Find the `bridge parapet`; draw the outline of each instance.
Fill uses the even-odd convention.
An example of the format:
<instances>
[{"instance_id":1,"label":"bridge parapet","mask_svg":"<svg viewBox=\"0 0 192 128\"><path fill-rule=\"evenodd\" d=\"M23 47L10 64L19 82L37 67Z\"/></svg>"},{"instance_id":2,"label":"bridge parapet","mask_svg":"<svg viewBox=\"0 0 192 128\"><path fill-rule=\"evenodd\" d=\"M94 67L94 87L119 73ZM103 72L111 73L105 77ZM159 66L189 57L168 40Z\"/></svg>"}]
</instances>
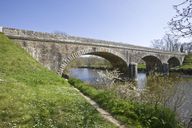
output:
<instances>
[{"instance_id":1,"label":"bridge parapet","mask_svg":"<svg viewBox=\"0 0 192 128\"><path fill-rule=\"evenodd\" d=\"M186 55L185 53L175 52L170 52L152 48L145 47L128 44L120 42L109 41L94 39L87 38L74 36L57 34L54 34L42 32L38 32L26 30L11 28L4 27L0 27L0 32L2 32L7 36L12 39L21 39L37 41L51 42L68 43L78 44L87 45L98 46L114 48L131 50L144 51L158 53L170 54L175 55L182 55L180 54Z\"/></svg>"}]
</instances>

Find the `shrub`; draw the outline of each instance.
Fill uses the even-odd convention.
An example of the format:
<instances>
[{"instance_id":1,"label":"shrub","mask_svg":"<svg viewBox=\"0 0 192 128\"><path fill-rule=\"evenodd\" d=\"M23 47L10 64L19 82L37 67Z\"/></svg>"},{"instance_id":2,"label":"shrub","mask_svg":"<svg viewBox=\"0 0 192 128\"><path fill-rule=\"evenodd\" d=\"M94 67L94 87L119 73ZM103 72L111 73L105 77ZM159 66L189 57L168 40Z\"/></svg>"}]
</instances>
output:
<instances>
[{"instance_id":1,"label":"shrub","mask_svg":"<svg viewBox=\"0 0 192 128\"><path fill-rule=\"evenodd\" d=\"M90 97L97 102L100 106L108 111L116 118L128 126L128 125L132 124L130 125L140 128L138 127L157 128L174 128L178 127L177 125L177 121L175 117L175 113L170 110L170 109L159 106L155 108L153 105L149 104L145 104L133 102L123 99L121 99L112 92L111 92L104 90L98 90L95 88L87 84L84 84L82 81L74 79L69 79L69 83L79 89L81 92Z\"/></svg>"}]
</instances>

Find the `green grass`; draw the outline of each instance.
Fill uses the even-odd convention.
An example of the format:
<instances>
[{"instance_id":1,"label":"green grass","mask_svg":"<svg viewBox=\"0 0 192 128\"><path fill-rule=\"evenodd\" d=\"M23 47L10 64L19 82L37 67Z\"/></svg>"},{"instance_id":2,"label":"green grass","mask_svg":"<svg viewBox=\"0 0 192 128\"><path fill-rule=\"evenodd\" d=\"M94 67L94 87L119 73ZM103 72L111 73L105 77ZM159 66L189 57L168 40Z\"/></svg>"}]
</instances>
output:
<instances>
[{"instance_id":1,"label":"green grass","mask_svg":"<svg viewBox=\"0 0 192 128\"><path fill-rule=\"evenodd\" d=\"M170 69L171 72L177 72L189 75L192 75L192 55L190 52L189 54L185 56L183 63L181 66L173 68Z\"/></svg>"},{"instance_id":2,"label":"green grass","mask_svg":"<svg viewBox=\"0 0 192 128\"><path fill-rule=\"evenodd\" d=\"M153 104L144 104L127 100L128 99L123 99L121 98L112 91L109 91L101 89L97 89L90 85L86 84L81 81L76 79L70 78L69 83L79 89L80 91L94 100L103 108L108 111L117 119L123 123L129 128L129 127L134 128L179 128L175 113L170 110L170 109L160 106L160 105L156 107L155 108Z\"/></svg>"},{"instance_id":3,"label":"green grass","mask_svg":"<svg viewBox=\"0 0 192 128\"><path fill-rule=\"evenodd\" d=\"M186 55L184 60L183 63L183 65L179 68L182 69L191 69L192 71L192 54L191 53L187 55Z\"/></svg>"},{"instance_id":4,"label":"green grass","mask_svg":"<svg viewBox=\"0 0 192 128\"><path fill-rule=\"evenodd\" d=\"M41 65L36 61L21 48L17 45L11 41L0 32L0 128L11 128L15 127L24 128L78 128L82 127L87 128L95 128L99 127L104 128L113 128L114 126L110 123L104 120L93 107L88 104L85 99L80 96L78 92L73 89L66 81L58 76L54 73L48 70Z\"/></svg>"},{"instance_id":5,"label":"green grass","mask_svg":"<svg viewBox=\"0 0 192 128\"><path fill-rule=\"evenodd\" d=\"M145 71L146 69L146 65L144 64L138 64L138 71Z\"/></svg>"}]
</instances>

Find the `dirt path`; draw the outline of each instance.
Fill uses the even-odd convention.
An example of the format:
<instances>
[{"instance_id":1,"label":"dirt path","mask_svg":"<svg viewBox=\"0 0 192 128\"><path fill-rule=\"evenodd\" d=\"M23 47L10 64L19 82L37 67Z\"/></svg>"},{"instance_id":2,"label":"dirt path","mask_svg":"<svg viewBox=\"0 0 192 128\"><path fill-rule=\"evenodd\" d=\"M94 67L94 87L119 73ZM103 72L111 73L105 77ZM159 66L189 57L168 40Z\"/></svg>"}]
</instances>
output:
<instances>
[{"instance_id":1,"label":"dirt path","mask_svg":"<svg viewBox=\"0 0 192 128\"><path fill-rule=\"evenodd\" d=\"M101 114L103 118L104 118L115 125L120 128L127 128L123 125L117 120L112 117L111 114L99 107L99 106L96 102L92 100L88 97L86 96L77 89L75 88L73 89L77 90L80 94L80 95L84 97L87 101L89 103Z\"/></svg>"}]
</instances>

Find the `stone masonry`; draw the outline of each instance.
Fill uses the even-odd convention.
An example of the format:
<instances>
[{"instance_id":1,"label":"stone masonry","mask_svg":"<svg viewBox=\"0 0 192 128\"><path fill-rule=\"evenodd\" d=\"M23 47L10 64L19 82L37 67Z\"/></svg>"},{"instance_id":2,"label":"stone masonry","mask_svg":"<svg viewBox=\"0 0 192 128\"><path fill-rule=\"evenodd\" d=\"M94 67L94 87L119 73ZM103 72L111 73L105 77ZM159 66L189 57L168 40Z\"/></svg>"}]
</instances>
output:
<instances>
[{"instance_id":1,"label":"stone masonry","mask_svg":"<svg viewBox=\"0 0 192 128\"><path fill-rule=\"evenodd\" d=\"M64 68L73 60L83 55L96 55L104 58L110 61L114 68L118 68L121 72L132 77L136 77L137 73L137 64L143 59L146 63L147 71L149 72L154 70L158 70L163 73L167 74L169 70L169 65L172 66L182 65L185 55L184 53L163 51L161 50L150 48L132 45L119 42L106 41L102 40L93 39L64 35L47 33L16 29L12 28L0 27L0 32L2 32L8 37L13 40L26 50L29 54L43 65L49 69L54 71L61 75L62 75Z\"/></svg>"}]
</instances>

